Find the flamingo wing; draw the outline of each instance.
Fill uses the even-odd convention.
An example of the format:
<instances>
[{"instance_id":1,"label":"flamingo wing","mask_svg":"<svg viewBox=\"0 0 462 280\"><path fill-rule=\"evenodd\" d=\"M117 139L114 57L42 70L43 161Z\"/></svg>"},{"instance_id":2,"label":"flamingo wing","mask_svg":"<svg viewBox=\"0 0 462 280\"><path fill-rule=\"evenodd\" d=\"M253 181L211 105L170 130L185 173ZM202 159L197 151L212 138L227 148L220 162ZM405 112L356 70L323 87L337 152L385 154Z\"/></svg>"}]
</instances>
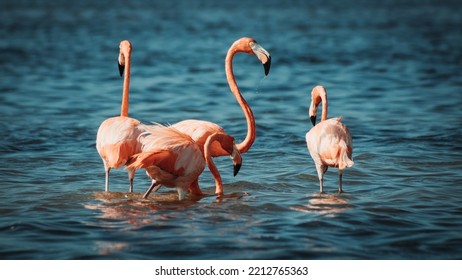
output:
<instances>
[{"instance_id":1,"label":"flamingo wing","mask_svg":"<svg viewBox=\"0 0 462 280\"><path fill-rule=\"evenodd\" d=\"M142 144L142 152L132 157L128 168L145 168L151 178L161 184L172 187L189 187L192 182L201 174L205 167L205 160L198 146L188 135L184 134L172 127L167 127L160 125L155 125L151 126L143 126L146 131L147 135L139 139Z\"/></svg>"}]
</instances>

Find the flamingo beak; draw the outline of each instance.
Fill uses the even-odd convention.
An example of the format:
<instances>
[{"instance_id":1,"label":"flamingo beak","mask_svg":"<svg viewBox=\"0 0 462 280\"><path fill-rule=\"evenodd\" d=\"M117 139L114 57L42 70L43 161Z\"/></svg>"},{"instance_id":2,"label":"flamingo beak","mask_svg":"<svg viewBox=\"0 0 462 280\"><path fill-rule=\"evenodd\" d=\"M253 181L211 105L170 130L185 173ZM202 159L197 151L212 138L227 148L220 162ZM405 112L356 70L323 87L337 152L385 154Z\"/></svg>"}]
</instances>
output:
<instances>
[{"instance_id":1,"label":"flamingo beak","mask_svg":"<svg viewBox=\"0 0 462 280\"><path fill-rule=\"evenodd\" d=\"M233 162L234 170L234 175L235 177L238 173L241 167L242 163L242 158L240 153L235 144L233 144L233 150L230 156Z\"/></svg>"},{"instance_id":2,"label":"flamingo beak","mask_svg":"<svg viewBox=\"0 0 462 280\"><path fill-rule=\"evenodd\" d=\"M317 109L317 105L311 99L311 101L308 114L313 125L314 127L316 124Z\"/></svg>"},{"instance_id":3,"label":"flamingo beak","mask_svg":"<svg viewBox=\"0 0 462 280\"><path fill-rule=\"evenodd\" d=\"M235 177L238 173L241 167L241 164L235 164L234 167L234 175Z\"/></svg>"},{"instance_id":4,"label":"flamingo beak","mask_svg":"<svg viewBox=\"0 0 462 280\"><path fill-rule=\"evenodd\" d=\"M269 56L267 62L263 64L264 69L265 73L265 75L266 77L269 73L271 65L271 56Z\"/></svg>"},{"instance_id":5,"label":"flamingo beak","mask_svg":"<svg viewBox=\"0 0 462 280\"><path fill-rule=\"evenodd\" d=\"M312 116L310 116L310 119L314 127L316 123L316 115Z\"/></svg>"},{"instance_id":6,"label":"flamingo beak","mask_svg":"<svg viewBox=\"0 0 462 280\"><path fill-rule=\"evenodd\" d=\"M269 73L271 65L271 57L268 51L267 51L261 46L257 43L255 42L250 43L250 45L253 52L262 63L264 68L265 74L266 77Z\"/></svg>"},{"instance_id":7,"label":"flamingo beak","mask_svg":"<svg viewBox=\"0 0 462 280\"><path fill-rule=\"evenodd\" d=\"M119 62L118 64L118 67L121 78L122 77L124 72L124 68L125 68L123 64L122 66Z\"/></svg>"}]
</instances>

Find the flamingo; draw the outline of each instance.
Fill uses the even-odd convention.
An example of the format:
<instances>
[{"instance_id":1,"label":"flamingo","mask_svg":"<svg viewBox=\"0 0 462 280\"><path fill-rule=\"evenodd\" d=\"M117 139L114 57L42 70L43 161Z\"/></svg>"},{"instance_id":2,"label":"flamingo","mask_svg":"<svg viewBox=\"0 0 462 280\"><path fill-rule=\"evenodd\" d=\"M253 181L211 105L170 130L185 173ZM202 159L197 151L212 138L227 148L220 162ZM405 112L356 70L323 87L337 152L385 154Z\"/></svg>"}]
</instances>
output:
<instances>
[{"instance_id":1,"label":"flamingo","mask_svg":"<svg viewBox=\"0 0 462 280\"><path fill-rule=\"evenodd\" d=\"M233 162L236 163L236 158L237 152L244 153L248 151L254 142L256 137L256 128L254 116L250 107L242 95L237 85L233 71L232 62L235 54L241 52L256 56L262 63L264 67L265 75L269 74L271 63L271 55L252 38L243 37L235 41L228 50L225 60L225 68L227 80L232 93L243 110L247 123L247 134L245 138L241 143L233 144L233 148L232 152L224 150L216 143L211 143L210 156L215 157L228 155L232 155ZM232 138L232 136L228 135L222 127L212 122L199 120L189 119L173 124L172 126L184 133L189 135L201 148L204 152L204 146L207 140L212 135L216 133L226 135L222 137ZM211 158L207 160L207 164L214 177L216 185L216 189L215 193L219 196L223 195L223 187L221 177ZM238 173L240 166L235 164L234 177ZM194 193L201 193L201 191L196 189Z\"/></svg>"},{"instance_id":2,"label":"flamingo","mask_svg":"<svg viewBox=\"0 0 462 280\"><path fill-rule=\"evenodd\" d=\"M198 177L203 171L205 167L205 159L198 145L194 142L192 138L170 126L165 126L158 124L148 126L142 126L145 131L138 140L141 144L141 152L133 155L130 159L127 169L135 169L144 168L149 177L152 179L152 183L142 198L147 198L152 191L157 189L162 185L176 188L179 196L179 201L185 198L187 189L196 184L194 188L198 188Z\"/></svg>"},{"instance_id":3,"label":"flamingo","mask_svg":"<svg viewBox=\"0 0 462 280\"><path fill-rule=\"evenodd\" d=\"M139 121L135 119L128 117L129 97L130 71L130 62L132 47L130 41L124 40L120 42L119 50L118 63L121 77L125 71L121 111L120 116L118 116L106 119L100 126L97 133L96 146L98 152L103 161L105 172L105 191L109 192L109 175L111 168L118 168L126 164L129 158L136 153L140 151L140 146L137 139L142 132ZM133 181L135 173L135 169L128 169L129 181L129 191L133 193Z\"/></svg>"},{"instance_id":4,"label":"flamingo","mask_svg":"<svg viewBox=\"0 0 462 280\"><path fill-rule=\"evenodd\" d=\"M172 125L176 129L190 136L199 146L206 161L206 163L214 178L216 187L216 195L223 195L223 186L221 176L213 161L212 157L216 157L217 151L222 153L220 155L230 155L234 165L234 175L235 177L238 173L242 164L242 157L236 145L233 137L225 132L223 128L216 124L211 122L198 120L185 120ZM195 185L190 190L193 194L201 195L202 191ZM232 142L232 149L223 149L223 145L227 145ZM206 153L206 147L208 147L207 156ZM218 136L211 137L216 134Z\"/></svg>"},{"instance_id":5,"label":"flamingo","mask_svg":"<svg viewBox=\"0 0 462 280\"><path fill-rule=\"evenodd\" d=\"M323 193L323 178L325 173L329 167L336 167L339 171L339 193L342 193L342 177L343 169L353 166L352 153L352 137L350 132L346 126L341 121L342 117L327 119L328 108L327 93L324 87L319 85L314 87L311 93L311 101L309 109L309 114L311 121L314 126L306 134L307 147L316 167L320 184L320 192ZM321 121L316 125L317 106L322 102L322 116Z\"/></svg>"}]
</instances>

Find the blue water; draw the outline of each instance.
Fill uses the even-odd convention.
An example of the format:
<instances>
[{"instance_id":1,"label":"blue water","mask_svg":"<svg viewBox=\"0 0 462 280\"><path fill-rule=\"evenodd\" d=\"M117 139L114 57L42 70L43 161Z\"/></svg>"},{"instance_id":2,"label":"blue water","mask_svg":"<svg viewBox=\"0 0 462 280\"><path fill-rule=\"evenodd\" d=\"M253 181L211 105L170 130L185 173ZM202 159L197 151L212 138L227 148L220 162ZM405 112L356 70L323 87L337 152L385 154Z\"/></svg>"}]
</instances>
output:
<instances>
[{"instance_id":1,"label":"blue water","mask_svg":"<svg viewBox=\"0 0 462 280\"><path fill-rule=\"evenodd\" d=\"M6 0L0 4L0 255L3 259L462 259L462 47L462 6L459 1L258 1L250 5L244 1L46 1ZM164 188L146 200L140 199L150 182L142 170L135 177L135 193L129 195L127 174L123 169L111 171L111 194L104 193L104 169L95 147L96 130L103 119L119 114L122 84L117 67L118 44L124 38L133 43L130 115L144 122L172 123L189 118L205 119L220 124L240 141L245 137L246 128L244 116L229 90L224 73L224 57L230 44L242 36L254 37L273 56L270 75L264 79L262 64L254 57L239 53L234 59L234 68L238 84L254 112L257 125L257 140L248 152L238 177L233 177L230 158L216 159L228 197L218 201L214 195L214 182L208 170L200 177L200 186L208 196L178 202L175 190ZM325 195L320 195L316 171L303 137L311 125L307 116L310 89L318 84L324 85L329 93L329 117L341 116L353 135L355 165L344 172L344 194L337 194L337 169L329 169L325 177Z\"/></svg>"}]
</instances>

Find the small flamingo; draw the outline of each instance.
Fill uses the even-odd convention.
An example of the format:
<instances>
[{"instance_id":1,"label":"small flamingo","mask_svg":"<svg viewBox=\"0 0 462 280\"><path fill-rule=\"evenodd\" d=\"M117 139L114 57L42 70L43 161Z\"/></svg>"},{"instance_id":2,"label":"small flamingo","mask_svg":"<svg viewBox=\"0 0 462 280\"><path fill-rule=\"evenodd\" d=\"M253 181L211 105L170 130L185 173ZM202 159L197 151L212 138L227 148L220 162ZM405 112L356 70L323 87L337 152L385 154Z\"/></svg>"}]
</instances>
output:
<instances>
[{"instance_id":1,"label":"small flamingo","mask_svg":"<svg viewBox=\"0 0 462 280\"><path fill-rule=\"evenodd\" d=\"M316 86L311 93L311 101L309 109L309 116L314 126L306 135L307 147L316 166L317 171L320 184L320 192L323 193L323 177L329 166L339 168L339 193L342 193L342 177L343 169L353 166L352 155L352 137L347 127L341 121L342 117L327 119L328 106L327 93L323 86ZM317 107L322 101L322 118L320 123L316 124Z\"/></svg>"},{"instance_id":2,"label":"small flamingo","mask_svg":"<svg viewBox=\"0 0 462 280\"><path fill-rule=\"evenodd\" d=\"M253 39L245 37L237 40L232 44L227 53L225 60L225 69L228 83L232 92L243 111L247 122L247 134L243 142L237 144L233 144L234 148L232 154L240 153L244 153L248 151L254 142L256 137L256 130L255 119L252 110L241 94L237 85L233 71L232 62L235 54L241 52L256 56L262 63L264 67L265 75L269 74L271 63L271 55ZM222 127L214 123L207 121L195 120L192 119L179 122L171 126L190 136L197 142L203 151L205 143L209 137L215 133L222 134L229 138L233 137L228 135ZM214 169L213 174L216 184L216 194L220 196L223 195L223 187L220 175L211 158L207 162L210 170ZM210 157L216 157L220 156L231 155L230 152L223 149L217 144L212 144L210 152ZM195 193L201 193L201 190L194 190ZM234 169L234 176L239 170ZM235 165L235 168L240 168L240 165ZM209 166L213 163L213 167ZM234 162L234 157L232 157Z\"/></svg>"},{"instance_id":3,"label":"small flamingo","mask_svg":"<svg viewBox=\"0 0 462 280\"><path fill-rule=\"evenodd\" d=\"M105 181L105 191L109 192L109 173L111 168L118 168L126 164L129 158L136 153L140 151L140 146L137 139L142 132L139 126L141 124L138 120L128 117L129 97L130 71L130 63L132 47L129 41L125 40L120 42L120 48L118 60L120 75L122 76L125 69L121 110L120 116L110 118L105 120L100 126L97 133L96 144L97 150L103 161L106 176ZM130 187L128 191L133 192L133 181L135 173L135 169L128 169Z\"/></svg>"},{"instance_id":4,"label":"small flamingo","mask_svg":"<svg viewBox=\"0 0 462 280\"><path fill-rule=\"evenodd\" d=\"M204 157L198 145L187 135L178 131L172 127L156 124L149 126L143 126L145 133L141 134L139 141L142 145L140 153L133 155L130 159L127 169L135 169L144 168L152 180L152 184L142 198L147 198L152 191L156 191L162 185L176 188L179 195L179 200L185 199L186 191L194 185L194 188L198 188L198 178L205 168L205 162Z\"/></svg>"}]
</instances>

